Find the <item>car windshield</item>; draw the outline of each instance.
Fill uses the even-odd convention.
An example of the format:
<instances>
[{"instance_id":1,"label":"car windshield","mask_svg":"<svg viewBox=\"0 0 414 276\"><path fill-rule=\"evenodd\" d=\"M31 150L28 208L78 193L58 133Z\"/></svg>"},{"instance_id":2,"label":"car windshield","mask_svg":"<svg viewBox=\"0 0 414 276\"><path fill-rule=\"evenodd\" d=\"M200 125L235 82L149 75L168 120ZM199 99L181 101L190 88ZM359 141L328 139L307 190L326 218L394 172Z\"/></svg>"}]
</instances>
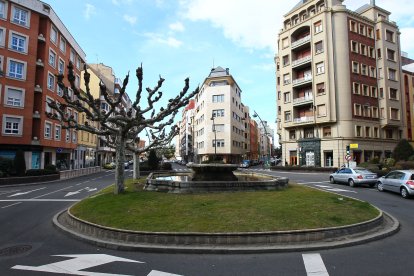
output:
<instances>
[{"instance_id":1,"label":"car windshield","mask_svg":"<svg viewBox=\"0 0 414 276\"><path fill-rule=\"evenodd\" d=\"M367 174L371 174L372 172L368 170L364 169L356 169L355 171L356 173Z\"/></svg>"},{"instance_id":2,"label":"car windshield","mask_svg":"<svg viewBox=\"0 0 414 276\"><path fill-rule=\"evenodd\" d=\"M414 180L414 174L411 174L410 180Z\"/></svg>"}]
</instances>

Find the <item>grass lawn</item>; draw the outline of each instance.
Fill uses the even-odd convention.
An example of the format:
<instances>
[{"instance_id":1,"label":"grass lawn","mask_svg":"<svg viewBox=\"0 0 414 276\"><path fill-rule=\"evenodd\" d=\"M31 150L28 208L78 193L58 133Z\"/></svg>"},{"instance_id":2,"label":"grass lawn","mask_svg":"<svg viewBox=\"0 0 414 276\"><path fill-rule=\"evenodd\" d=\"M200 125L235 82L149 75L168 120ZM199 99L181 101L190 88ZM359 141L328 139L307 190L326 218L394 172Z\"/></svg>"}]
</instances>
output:
<instances>
[{"instance_id":1,"label":"grass lawn","mask_svg":"<svg viewBox=\"0 0 414 276\"><path fill-rule=\"evenodd\" d=\"M244 232L306 229L337 226L357 223L371 219L377 216L380 212L368 203L358 201L330 193L320 191L303 186L292 184L286 190L278 191L209 193L205 194L170 194L158 192L147 192L142 190L145 179L140 179L140 183L129 178L126 182L127 189L125 193L120 195L113 195L113 187L108 188L97 195L86 199L78 203L71 208L71 213L80 218L97 224L117 228L141 231L180 232Z\"/></svg>"}]
</instances>

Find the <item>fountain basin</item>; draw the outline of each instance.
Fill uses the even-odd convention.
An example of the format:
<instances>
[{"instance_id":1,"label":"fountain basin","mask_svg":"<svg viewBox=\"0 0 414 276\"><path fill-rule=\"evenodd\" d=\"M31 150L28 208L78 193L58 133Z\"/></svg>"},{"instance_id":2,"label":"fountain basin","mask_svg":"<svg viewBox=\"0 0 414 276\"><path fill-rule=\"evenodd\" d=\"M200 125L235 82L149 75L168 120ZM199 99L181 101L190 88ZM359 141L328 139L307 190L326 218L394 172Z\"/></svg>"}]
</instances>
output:
<instances>
[{"instance_id":1,"label":"fountain basin","mask_svg":"<svg viewBox=\"0 0 414 276\"><path fill-rule=\"evenodd\" d=\"M149 175L147 179L147 183L144 188L146 191L155 191L171 193L201 193L212 192L235 191L246 191L269 190L277 190L286 188L288 185L288 178L282 177L272 177L265 175L253 173L244 173L234 172L235 180L216 180L212 181L204 180L194 180L194 175L190 173L162 173L154 172Z\"/></svg>"}]
</instances>

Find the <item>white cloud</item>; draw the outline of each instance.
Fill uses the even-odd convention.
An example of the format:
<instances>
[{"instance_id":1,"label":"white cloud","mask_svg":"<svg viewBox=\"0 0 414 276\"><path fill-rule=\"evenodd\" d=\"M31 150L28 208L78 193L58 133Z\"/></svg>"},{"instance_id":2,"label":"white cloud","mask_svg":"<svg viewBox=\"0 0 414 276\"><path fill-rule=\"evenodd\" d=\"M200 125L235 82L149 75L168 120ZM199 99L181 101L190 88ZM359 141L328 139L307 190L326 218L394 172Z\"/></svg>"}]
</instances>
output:
<instances>
[{"instance_id":1,"label":"white cloud","mask_svg":"<svg viewBox=\"0 0 414 276\"><path fill-rule=\"evenodd\" d=\"M402 28L400 29L401 33L400 39L401 45L401 50L405 52L410 53L409 56L410 58L414 58L414 35L413 37L414 31L414 27L411 27L407 28Z\"/></svg>"},{"instance_id":2,"label":"white cloud","mask_svg":"<svg viewBox=\"0 0 414 276\"><path fill-rule=\"evenodd\" d=\"M183 32L185 29L182 23L180 22L175 22L177 23L173 23L169 25L169 29L173 31L179 32Z\"/></svg>"},{"instance_id":3,"label":"white cloud","mask_svg":"<svg viewBox=\"0 0 414 276\"><path fill-rule=\"evenodd\" d=\"M137 21L137 17L133 16L132 16L125 14L123 17L124 20L128 22L131 26L135 25L136 21Z\"/></svg>"},{"instance_id":4,"label":"white cloud","mask_svg":"<svg viewBox=\"0 0 414 276\"><path fill-rule=\"evenodd\" d=\"M89 20L91 17L92 16L96 14L96 7L91 4L87 4L89 3L85 4L85 8L83 12L85 19Z\"/></svg>"},{"instance_id":5,"label":"white cloud","mask_svg":"<svg viewBox=\"0 0 414 276\"><path fill-rule=\"evenodd\" d=\"M135 1L133 0L112 0L112 2L113 4L118 6L126 4L129 5L133 3Z\"/></svg>"},{"instance_id":6,"label":"white cloud","mask_svg":"<svg viewBox=\"0 0 414 276\"><path fill-rule=\"evenodd\" d=\"M253 65L253 68L258 70L265 71L276 71L276 65L273 63L263 63L265 64L261 64Z\"/></svg>"},{"instance_id":7,"label":"white cloud","mask_svg":"<svg viewBox=\"0 0 414 276\"><path fill-rule=\"evenodd\" d=\"M183 43L183 42L178 40L175 38L171 36L167 37L165 37L161 34L151 33L146 33L145 36L149 38L153 42L161 44L164 44L174 48L179 48Z\"/></svg>"}]
</instances>

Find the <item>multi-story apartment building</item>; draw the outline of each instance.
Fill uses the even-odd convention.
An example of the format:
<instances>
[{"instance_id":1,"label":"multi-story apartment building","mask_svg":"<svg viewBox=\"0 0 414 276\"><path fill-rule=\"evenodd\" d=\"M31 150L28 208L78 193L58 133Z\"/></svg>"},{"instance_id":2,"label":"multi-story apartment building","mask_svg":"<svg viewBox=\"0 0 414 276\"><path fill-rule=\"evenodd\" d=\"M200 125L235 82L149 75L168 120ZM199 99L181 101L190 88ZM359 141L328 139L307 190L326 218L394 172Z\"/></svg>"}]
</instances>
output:
<instances>
[{"instance_id":1,"label":"multi-story apartment building","mask_svg":"<svg viewBox=\"0 0 414 276\"><path fill-rule=\"evenodd\" d=\"M46 103L57 100L62 101L63 92L57 85L56 75L61 73L66 75L68 62L72 61L76 78L76 84L79 88L81 65L85 59L85 54L63 23L49 5L37 0L0 0L0 72L0 111L1 117L0 156L12 158L18 148L25 150L26 169L37 169L49 164L54 164L61 170L73 168L74 152L77 146L77 132L72 130L63 130L58 120L53 117L47 117L45 112L52 112ZM76 117L77 113L73 109L66 112ZM67 78L64 83L68 85Z\"/></svg>"},{"instance_id":2,"label":"multi-story apartment building","mask_svg":"<svg viewBox=\"0 0 414 276\"><path fill-rule=\"evenodd\" d=\"M246 141L245 134L246 131L244 122L245 118L245 113L244 106L241 101L241 97L242 91L228 69L218 67L211 70L210 74L204 81L199 93L195 99L195 127L194 129L195 135L194 139L199 161L204 161L215 156L227 163L240 163L246 152L245 145Z\"/></svg>"},{"instance_id":3,"label":"multi-story apartment building","mask_svg":"<svg viewBox=\"0 0 414 276\"><path fill-rule=\"evenodd\" d=\"M263 124L258 125L259 143L259 159L266 160L270 160L268 159L272 157L272 150L274 143L273 144L274 134L274 130L270 128L270 127L267 122L268 121L263 121Z\"/></svg>"},{"instance_id":4,"label":"multi-story apartment building","mask_svg":"<svg viewBox=\"0 0 414 276\"><path fill-rule=\"evenodd\" d=\"M292 165L323 166L339 166L345 163L346 146L351 145L350 159L360 163L376 157L380 158L389 157L399 139L404 137L405 106L402 102L400 36L398 26L388 18L391 13L377 6L374 0L355 11L348 10L341 0L303 0L284 16L283 27L278 36L277 76L278 132L282 146L282 161Z\"/></svg>"},{"instance_id":5,"label":"multi-story apartment building","mask_svg":"<svg viewBox=\"0 0 414 276\"><path fill-rule=\"evenodd\" d=\"M190 162L195 162L195 153L193 137L194 133L194 121L195 101L193 98L183 110L182 113L182 119L179 126L179 142L178 144L180 149L178 154L187 162L192 161Z\"/></svg>"},{"instance_id":6,"label":"multi-story apartment building","mask_svg":"<svg viewBox=\"0 0 414 276\"><path fill-rule=\"evenodd\" d=\"M402 67L403 79L403 90L404 100L406 107L406 112L407 132L407 139L414 147L414 139L413 141L414 133L414 63L412 63Z\"/></svg>"},{"instance_id":7,"label":"multi-story apartment building","mask_svg":"<svg viewBox=\"0 0 414 276\"><path fill-rule=\"evenodd\" d=\"M250 134L250 153L248 157L249 160L258 160L259 158L259 138L258 125L256 121L251 119L250 121L249 119L250 128L249 126Z\"/></svg>"}]
</instances>

